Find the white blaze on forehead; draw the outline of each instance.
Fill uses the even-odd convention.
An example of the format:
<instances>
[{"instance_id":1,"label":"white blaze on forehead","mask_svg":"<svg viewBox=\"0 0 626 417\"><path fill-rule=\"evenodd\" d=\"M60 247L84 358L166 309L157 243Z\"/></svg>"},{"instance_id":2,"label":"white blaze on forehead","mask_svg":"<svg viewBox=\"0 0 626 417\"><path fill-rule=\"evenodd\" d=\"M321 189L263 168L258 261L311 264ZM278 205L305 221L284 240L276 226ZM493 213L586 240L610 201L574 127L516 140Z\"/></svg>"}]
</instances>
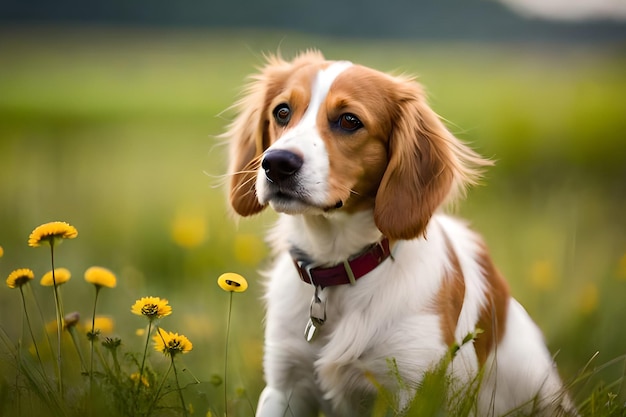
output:
<instances>
[{"instance_id":1,"label":"white blaze on forehead","mask_svg":"<svg viewBox=\"0 0 626 417\"><path fill-rule=\"evenodd\" d=\"M281 137L268 149L284 149L299 153L304 159L303 165L294 177L297 180L292 191L301 196L306 203L321 207L335 202L328 202L328 177L330 169L327 150L317 125L317 119L335 79L352 64L346 61L336 61L324 69L319 70L310 86L311 92L310 99L302 118L296 126L287 129ZM271 191L262 169L260 169L257 179L257 194L261 203L266 203L271 196Z\"/></svg>"},{"instance_id":2,"label":"white blaze on forehead","mask_svg":"<svg viewBox=\"0 0 626 417\"><path fill-rule=\"evenodd\" d=\"M308 108L299 125L309 126L314 125L321 105L323 104L333 83L339 74L352 65L352 63L345 61L339 61L332 64L325 69L319 71L313 83L311 91L311 96Z\"/></svg>"}]
</instances>

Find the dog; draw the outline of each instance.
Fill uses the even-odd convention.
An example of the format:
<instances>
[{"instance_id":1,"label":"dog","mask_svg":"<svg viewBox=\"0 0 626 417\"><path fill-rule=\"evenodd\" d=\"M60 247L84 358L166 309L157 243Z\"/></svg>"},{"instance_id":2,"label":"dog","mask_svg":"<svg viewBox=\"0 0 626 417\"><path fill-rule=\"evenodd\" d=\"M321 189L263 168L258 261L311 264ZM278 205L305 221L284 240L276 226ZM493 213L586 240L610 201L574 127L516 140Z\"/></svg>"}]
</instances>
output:
<instances>
[{"instance_id":1,"label":"dog","mask_svg":"<svg viewBox=\"0 0 626 417\"><path fill-rule=\"evenodd\" d=\"M264 367L266 386L261 394L256 415L260 417L359 416L367 415L381 390L392 394L395 411L407 410L425 375L455 350L447 369L451 389L479 385L472 414L480 417L519 413L550 416L575 414L542 335L522 306L510 296L509 287L494 265L484 241L462 221L441 212L442 207L458 198L469 185L475 184L488 162L455 137L428 105L422 87L412 77L392 75L345 61L329 61L317 50L302 52L290 61L271 54L244 91L242 98L233 105L237 114L224 135L229 141L229 197L232 208L240 216L252 216L271 206L278 214L278 223L269 235L275 259L273 269L267 274Z\"/></svg>"}]
</instances>

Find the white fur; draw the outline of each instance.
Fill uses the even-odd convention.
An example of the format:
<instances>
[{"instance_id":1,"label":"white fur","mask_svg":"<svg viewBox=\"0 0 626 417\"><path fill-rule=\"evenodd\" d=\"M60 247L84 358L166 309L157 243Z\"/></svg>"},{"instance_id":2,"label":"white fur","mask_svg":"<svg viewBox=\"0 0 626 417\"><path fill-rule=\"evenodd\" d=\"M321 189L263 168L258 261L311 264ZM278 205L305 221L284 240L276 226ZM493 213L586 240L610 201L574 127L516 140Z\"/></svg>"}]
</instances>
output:
<instances>
[{"instance_id":1,"label":"white fur","mask_svg":"<svg viewBox=\"0 0 626 417\"><path fill-rule=\"evenodd\" d=\"M395 360L404 383L409 387L417 387L424 373L439 362L448 349L442 337L439 319L433 304L449 261L445 254L445 236L454 243L466 281L466 294L456 333L457 342L475 330L479 308L484 302L485 282L475 256L478 248L478 237L458 220L439 214L433 217L426 232L429 237L395 243L393 256L352 286L329 287L323 290L328 302L328 320L321 330L321 337L308 344L302 334L309 315L309 305L314 289L300 280L288 254L280 253L272 270L266 294L267 310L265 365L267 386L259 403L258 416L267 417L287 415L317 417L318 407L328 416L360 416L359 404L378 393L365 374L398 395L399 407L405 405L412 392L400 393L398 380L391 372L388 359ZM528 403L531 410L536 395L545 403L565 394L539 331L519 304L511 299L506 335L488 359L480 395L477 416L499 416ZM274 236L278 248L289 243L317 249L314 253L322 259L344 259L353 253L351 248L368 243L378 232L367 215L316 217L281 215ZM463 346L451 366L451 371L461 384L475 380L479 366L473 347L470 343Z\"/></svg>"}]
</instances>

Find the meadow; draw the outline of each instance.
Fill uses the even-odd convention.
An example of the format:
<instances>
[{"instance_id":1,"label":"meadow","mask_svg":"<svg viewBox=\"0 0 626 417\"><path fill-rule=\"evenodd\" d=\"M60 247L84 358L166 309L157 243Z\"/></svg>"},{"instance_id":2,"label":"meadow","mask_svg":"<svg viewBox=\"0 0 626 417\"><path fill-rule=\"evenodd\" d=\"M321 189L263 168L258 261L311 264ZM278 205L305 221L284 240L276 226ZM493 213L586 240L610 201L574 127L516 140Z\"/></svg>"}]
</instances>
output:
<instances>
[{"instance_id":1,"label":"meadow","mask_svg":"<svg viewBox=\"0 0 626 417\"><path fill-rule=\"evenodd\" d=\"M36 278L24 287L24 298L41 359L36 358L19 291L4 286L0 290L0 415L142 415L112 404L130 400L119 393L138 385L119 380L107 392L90 393L79 355L67 331L62 338L64 397L57 397L55 383L44 384L39 369L54 382L56 358L55 302L51 288L39 285L40 276L51 269L49 249L28 247L28 236L36 226L52 221L66 221L78 229L78 236L55 247L55 265L70 269L73 279L59 287L65 312L79 312L78 347L86 359L91 349L85 333L90 329L95 287L82 279L85 269L98 264L116 273L117 287L100 290L96 312L109 321L97 339L96 380L104 385L112 354L100 344L107 337L121 339L120 358L126 379L142 360L147 320L131 313L131 306L143 296L167 298L173 314L158 320L163 329L185 335L194 344L191 352L175 357L179 390L169 368L170 360L150 346L147 361L151 385L141 400L152 406L150 415L225 415L225 396L230 416L252 416L262 386L262 283L257 271L270 261L263 237L275 217L270 211L254 219L236 220L228 211L224 186L227 149L219 135L234 115L228 108L236 100L247 75L263 62L263 53L280 50L288 58L300 49L319 48L331 59L347 59L390 72L416 74L426 87L433 108L446 119L451 131L497 163L454 210L484 235L497 264L510 283L512 291L538 323L583 416L626 415L626 331L626 155L626 57L623 46L558 44L420 42L338 39L266 32L164 31L131 29L29 27L0 29L0 277L20 268L32 268ZM248 291L228 294L218 287L217 278L224 272L237 272L248 279Z\"/></svg>"}]
</instances>

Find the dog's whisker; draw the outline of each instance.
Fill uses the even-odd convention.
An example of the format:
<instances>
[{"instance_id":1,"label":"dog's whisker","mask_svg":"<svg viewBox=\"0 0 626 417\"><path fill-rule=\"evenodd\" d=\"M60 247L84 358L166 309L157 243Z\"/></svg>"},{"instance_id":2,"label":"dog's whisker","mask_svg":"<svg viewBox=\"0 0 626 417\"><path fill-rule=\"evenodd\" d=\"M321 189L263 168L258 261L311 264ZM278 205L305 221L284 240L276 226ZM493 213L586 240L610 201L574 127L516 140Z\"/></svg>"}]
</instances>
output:
<instances>
[{"instance_id":1,"label":"dog's whisker","mask_svg":"<svg viewBox=\"0 0 626 417\"><path fill-rule=\"evenodd\" d=\"M216 175L211 173L207 171L203 171L203 174L216 182L210 186L214 189L224 187L229 179L237 175L256 174L256 170L242 170L236 172Z\"/></svg>"},{"instance_id":2,"label":"dog's whisker","mask_svg":"<svg viewBox=\"0 0 626 417\"><path fill-rule=\"evenodd\" d=\"M237 192L245 188L249 189L248 190L243 196L245 196L253 192L253 188L255 188L248 185L251 183L256 181L256 176L251 176L244 181L240 183L235 187L234 191Z\"/></svg>"}]
</instances>

